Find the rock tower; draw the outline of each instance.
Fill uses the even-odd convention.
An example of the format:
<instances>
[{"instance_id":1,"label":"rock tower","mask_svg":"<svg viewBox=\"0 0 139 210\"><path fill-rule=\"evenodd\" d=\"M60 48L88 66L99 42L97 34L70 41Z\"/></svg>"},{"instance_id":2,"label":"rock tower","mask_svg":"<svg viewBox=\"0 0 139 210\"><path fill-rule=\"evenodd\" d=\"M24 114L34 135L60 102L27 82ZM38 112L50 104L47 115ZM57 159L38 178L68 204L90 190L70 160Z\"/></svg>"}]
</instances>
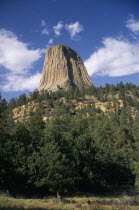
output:
<instances>
[{"instance_id":1,"label":"rock tower","mask_svg":"<svg viewBox=\"0 0 139 210\"><path fill-rule=\"evenodd\" d=\"M42 73L42 76L38 90L41 91L41 90L54 91L62 89L66 90L70 87L78 87L79 89L88 87L92 85L92 83L89 77L86 69L83 63L83 62L79 56L75 51L68 47L63 45L56 45L51 47L50 46L47 50Z\"/></svg>"}]
</instances>

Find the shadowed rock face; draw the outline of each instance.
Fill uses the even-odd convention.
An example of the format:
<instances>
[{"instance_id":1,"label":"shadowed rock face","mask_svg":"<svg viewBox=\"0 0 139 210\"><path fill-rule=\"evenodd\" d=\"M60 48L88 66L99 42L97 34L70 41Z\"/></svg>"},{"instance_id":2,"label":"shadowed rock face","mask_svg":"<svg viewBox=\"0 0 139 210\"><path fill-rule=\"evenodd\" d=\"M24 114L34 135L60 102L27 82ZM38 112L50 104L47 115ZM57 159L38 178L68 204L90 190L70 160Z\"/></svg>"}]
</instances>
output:
<instances>
[{"instance_id":1,"label":"shadowed rock face","mask_svg":"<svg viewBox=\"0 0 139 210\"><path fill-rule=\"evenodd\" d=\"M81 59L75 51L68 47L63 45L54 45L56 46L49 47L47 50L43 68L42 76L39 87L39 91L43 90L54 91L61 89L67 90L68 88L72 86L73 87L84 88L92 85L92 83L89 77L85 67Z\"/></svg>"}]
</instances>

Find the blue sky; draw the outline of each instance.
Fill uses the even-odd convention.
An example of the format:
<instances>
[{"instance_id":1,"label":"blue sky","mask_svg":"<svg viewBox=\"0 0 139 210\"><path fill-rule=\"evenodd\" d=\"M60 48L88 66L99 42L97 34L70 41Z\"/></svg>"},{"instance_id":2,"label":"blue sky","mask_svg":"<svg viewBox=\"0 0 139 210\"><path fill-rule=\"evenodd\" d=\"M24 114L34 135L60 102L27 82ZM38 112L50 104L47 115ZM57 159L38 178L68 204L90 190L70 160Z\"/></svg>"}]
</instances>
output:
<instances>
[{"instance_id":1,"label":"blue sky","mask_svg":"<svg viewBox=\"0 0 139 210\"><path fill-rule=\"evenodd\" d=\"M18 97L20 94L24 93L28 94L38 87L43 65L45 53L46 49L50 46L58 44L62 44L67 45L76 51L84 61L88 72L94 85L98 86L103 85L106 83L115 84L118 82L123 81L124 83L129 82L139 85L139 0L37 0L0 0L0 91L4 97L8 100L13 97Z\"/></svg>"}]
</instances>

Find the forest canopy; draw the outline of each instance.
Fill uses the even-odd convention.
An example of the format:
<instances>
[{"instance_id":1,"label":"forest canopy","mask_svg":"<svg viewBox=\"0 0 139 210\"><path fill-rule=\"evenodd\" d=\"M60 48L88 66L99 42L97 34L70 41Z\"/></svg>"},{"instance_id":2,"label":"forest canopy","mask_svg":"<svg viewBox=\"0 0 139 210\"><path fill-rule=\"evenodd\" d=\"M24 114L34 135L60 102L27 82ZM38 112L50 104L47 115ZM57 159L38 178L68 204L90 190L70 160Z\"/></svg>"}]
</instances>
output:
<instances>
[{"instance_id":1,"label":"forest canopy","mask_svg":"<svg viewBox=\"0 0 139 210\"><path fill-rule=\"evenodd\" d=\"M139 190L139 158L138 154L139 144L139 87L129 83L124 85L122 82L115 86L107 84L103 87L92 87L83 90L75 89L74 88L67 91L59 91L52 93L44 92L40 94L38 91L34 91L28 98L24 93L17 99L12 99L8 102L0 96L0 182L1 190L7 190L12 194L20 193L25 194L56 194L57 191L61 194L70 194L80 192L87 192L110 191L123 188L123 189L132 187ZM123 102L124 106L113 112L111 111L106 114L95 108L95 104L79 110L75 113L70 111L73 109L72 99L84 102L86 94L96 97L99 101L104 102L110 100L109 94L114 103L117 100L116 93ZM31 111L28 117L25 121L19 121L15 123L12 117L12 110L16 107L25 105L31 101L37 101L40 105L35 112ZM43 109L40 102L47 100L48 110L53 109L52 119L44 123L43 118ZM67 103L63 104L60 100L61 96L65 98ZM135 115L130 111L133 106L135 109Z\"/></svg>"}]
</instances>

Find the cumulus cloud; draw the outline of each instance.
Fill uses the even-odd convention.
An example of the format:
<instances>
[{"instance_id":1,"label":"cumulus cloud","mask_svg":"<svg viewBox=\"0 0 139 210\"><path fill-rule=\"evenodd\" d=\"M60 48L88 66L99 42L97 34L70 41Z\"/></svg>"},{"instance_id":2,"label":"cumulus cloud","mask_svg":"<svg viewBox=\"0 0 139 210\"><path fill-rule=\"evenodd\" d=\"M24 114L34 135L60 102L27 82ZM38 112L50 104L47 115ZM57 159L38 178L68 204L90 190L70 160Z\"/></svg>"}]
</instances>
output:
<instances>
[{"instance_id":1,"label":"cumulus cloud","mask_svg":"<svg viewBox=\"0 0 139 210\"><path fill-rule=\"evenodd\" d=\"M28 69L31 68L33 63L41 57L42 52L43 51L39 49L35 50L29 50L28 48L28 44L19 41L15 34L9 31L1 29L0 32L0 65L13 72L20 73L24 74L22 73Z\"/></svg>"},{"instance_id":2,"label":"cumulus cloud","mask_svg":"<svg viewBox=\"0 0 139 210\"><path fill-rule=\"evenodd\" d=\"M4 92L13 91L20 91L27 90L32 91L37 88L38 88L39 83L41 76L41 74L39 73L34 74L36 75L29 75L31 76L25 75L20 75L12 74L8 74L6 77L6 81L3 83L2 88Z\"/></svg>"},{"instance_id":3,"label":"cumulus cloud","mask_svg":"<svg viewBox=\"0 0 139 210\"><path fill-rule=\"evenodd\" d=\"M78 22L76 22L72 24L67 24L65 25L66 29L70 34L71 39L78 38L78 36L77 36L80 32L84 30L82 25L77 21Z\"/></svg>"},{"instance_id":4,"label":"cumulus cloud","mask_svg":"<svg viewBox=\"0 0 139 210\"><path fill-rule=\"evenodd\" d=\"M90 55L90 57L85 61L85 65L87 69L90 76L94 75L105 76L111 76L109 77L128 75L136 73L139 73L139 44L138 42L134 43L124 40L120 40L112 38L105 38L102 43L103 43L103 47L99 48L97 51Z\"/></svg>"},{"instance_id":5,"label":"cumulus cloud","mask_svg":"<svg viewBox=\"0 0 139 210\"><path fill-rule=\"evenodd\" d=\"M39 60L44 52L44 50L38 49L34 50L29 48L28 44L25 43L20 41L15 34L10 31L4 30L5 29L0 29L0 66L2 70L2 76L4 79L4 83L1 84L1 88L5 91L15 90L23 90L23 88L19 89L21 88L19 87L24 86L24 90L25 89L29 89L29 83L31 89L33 86L32 84L34 80L34 86L36 82L36 78L39 78L38 74L32 76L30 73L30 69L32 68L35 61ZM21 80L23 84L21 85ZM18 86L15 88L13 87Z\"/></svg>"},{"instance_id":6,"label":"cumulus cloud","mask_svg":"<svg viewBox=\"0 0 139 210\"><path fill-rule=\"evenodd\" d=\"M53 39L50 39L48 42L48 44L53 44Z\"/></svg>"},{"instance_id":7,"label":"cumulus cloud","mask_svg":"<svg viewBox=\"0 0 139 210\"><path fill-rule=\"evenodd\" d=\"M136 34L137 33L139 32L139 20L136 20L134 16L132 14L129 19L128 19L126 23L126 27L132 31L132 32Z\"/></svg>"},{"instance_id":8,"label":"cumulus cloud","mask_svg":"<svg viewBox=\"0 0 139 210\"><path fill-rule=\"evenodd\" d=\"M61 35L61 31L63 27L63 22L61 21L60 20L56 26L53 26L54 33L58 36Z\"/></svg>"}]
</instances>

